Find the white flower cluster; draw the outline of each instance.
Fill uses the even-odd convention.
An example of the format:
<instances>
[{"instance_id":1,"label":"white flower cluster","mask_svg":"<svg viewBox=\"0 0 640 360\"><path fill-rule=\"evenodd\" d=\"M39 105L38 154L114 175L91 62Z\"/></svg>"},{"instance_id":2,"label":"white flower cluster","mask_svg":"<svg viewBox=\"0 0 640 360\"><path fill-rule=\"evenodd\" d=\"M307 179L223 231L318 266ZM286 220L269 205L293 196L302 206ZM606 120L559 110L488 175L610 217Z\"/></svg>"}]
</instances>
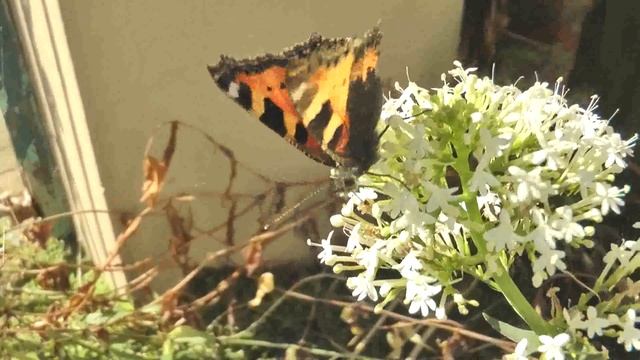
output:
<instances>
[{"instance_id":1,"label":"white flower cluster","mask_svg":"<svg viewBox=\"0 0 640 360\"><path fill-rule=\"evenodd\" d=\"M570 311L565 309L563 313L569 329L574 332L579 331L586 332L589 338L593 338L595 335L602 336L604 331L610 329L614 331L608 331L610 335L617 337L617 342L623 345L627 351L640 350L640 328L638 328L638 322L640 322L634 309L629 308L625 314L621 317L614 313L610 313L605 317L600 317L595 307L589 306L586 312L586 317L580 311Z\"/></svg>"},{"instance_id":2,"label":"white flower cluster","mask_svg":"<svg viewBox=\"0 0 640 360\"><path fill-rule=\"evenodd\" d=\"M637 136L625 141L603 120L594 114L595 97L586 109L566 103L560 79L552 89L539 81L523 92L515 86L498 86L489 78L479 77L456 62L456 68L448 72L456 82L450 85L443 74L443 86L431 93L411 82L404 90L396 83L401 96L386 100L382 113L386 127L380 142L380 160L359 179L359 190L351 194L340 214L332 217L332 225L343 228L349 239L345 247L331 244L331 234L322 243L321 261L337 272L347 271L352 275L346 283L359 300L368 297L376 302L381 297L380 307L401 295L411 311L426 316L433 311L439 317L444 317L443 304L450 295L463 313L474 302L464 299L453 286L465 273L485 281L506 271L516 256L526 254L532 262L533 283L536 287L558 270L563 270L566 244L574 247L589 246L594 229L590 224L597 223L610 211L619 213L627 188L612 186L614 175L624 170Z\"/></svg>"},{"instance_id":3,"label":"white flower cluster","mask_svg":"<svg viewBox=\"0 0 640 360\"><path fill-rule=\"evenodd\" d=\"M538 337L539 346L537 347L536 351L544 355L544 359L549 360L565 360L565 352L563 348L568 342L570 340L570 336L565 333L561 333L553 337L546 335L542 335ZM524 338L517 344L514 352L503 357L504 360L529 360L528 352L528 339Z\"/></svg>"},{"instance_id":4,"label":"white flower cluster","mask_svg":"<svg viewBox=\"0 0 640 360\"><path fill-rule=\"evenodd\" d=\"M563 319L566 324L566 328L575 336L586 336L590 338L604 335L617 338L617 342L623 345L627 351L640 350L640 328L637 313L640 309L640 281L634 281L629 277L640 269L640 238L634 241L625 240L621 245L611 244L611 248L606 254L603 259L605 266L591 292L598 293L603 289L609 290L612 284L620 284L620 291L614 292L607 298L603 298L594 306L585 306L589 299L588 295L581 297L579 303L570 308L563 310ZM634 224L634 227L640 229L640 222Z\"/></svg>"}]
</instances>

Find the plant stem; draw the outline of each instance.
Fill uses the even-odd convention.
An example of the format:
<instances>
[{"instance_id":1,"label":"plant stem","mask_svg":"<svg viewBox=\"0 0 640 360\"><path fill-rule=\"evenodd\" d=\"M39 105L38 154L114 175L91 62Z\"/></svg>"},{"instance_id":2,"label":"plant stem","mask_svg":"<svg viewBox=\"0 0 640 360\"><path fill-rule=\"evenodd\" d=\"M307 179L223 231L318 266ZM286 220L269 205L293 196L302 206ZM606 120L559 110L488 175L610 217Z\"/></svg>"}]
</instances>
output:
<instances>
[{"instance_id":1,"label":"plant stem","mask_svg":"<svg viewBox=\"0 0 640 360\"><path fill-rule=\"evenodd\" d=\"M493 279L495 286L502 294L515 311L537 335L555 335L553 327L543 319L541 315L537 313L530 303L524 296L509 274L508 268L502 265L503 271L498 275L494 275ZM455 144L457 149L459 149L459 155L454 166L460 177L463 184L468 184L473 176L467 160L470 152L463 144ZM465 186L463 194L468 216L471 224L483 224L483 219L477 201L477 194L474 192L470 192ZM474 229L470 229L471 239L476 246L479 255L483 256L487 253L486 243L484 239L483 233L479 233Z\"/></svg>"},{"instance_id":2,"label":"plant stem","mask_svg":"<svg viewBox=\"0 0 640 360\"><path fill-rule=\"evenodd\" d=\"M539 335L555 335L553 327L543 319L539 313L535 310L521 292L517 285L513 281L509 274L507 269L503 269L502 273L493 277L496 286L519 316L520 316L535 333Z\"/></svg>"}]
</instances>

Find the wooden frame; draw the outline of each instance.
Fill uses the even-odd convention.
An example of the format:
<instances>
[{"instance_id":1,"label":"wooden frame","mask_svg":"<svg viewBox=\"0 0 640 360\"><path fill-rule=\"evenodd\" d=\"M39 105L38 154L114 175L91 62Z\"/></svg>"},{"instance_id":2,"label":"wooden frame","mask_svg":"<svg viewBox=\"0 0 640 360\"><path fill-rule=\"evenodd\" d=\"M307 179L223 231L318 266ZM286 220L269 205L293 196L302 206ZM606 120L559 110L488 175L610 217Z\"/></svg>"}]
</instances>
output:
<instances>
[{"instance_id":1,"label":"wooden frame","mask_svg":"<svg viewBox=\"0 0 640 360\"><path fill-rule=\"evenodd\" d=\"M78 240L89 253L95 264L104 264L111 250L115 248L115 236L98 170L81 97L67 40L58 0L9 0L8 4L18 32L43 121L49 137L52 151L61 172L62 181L66 191ZM117 289L124 289L127 283L125 275L122 271L108 271L108 279ZM118 256L111 262L115 265L121 264Z\"/></svg>"}]
</instances>

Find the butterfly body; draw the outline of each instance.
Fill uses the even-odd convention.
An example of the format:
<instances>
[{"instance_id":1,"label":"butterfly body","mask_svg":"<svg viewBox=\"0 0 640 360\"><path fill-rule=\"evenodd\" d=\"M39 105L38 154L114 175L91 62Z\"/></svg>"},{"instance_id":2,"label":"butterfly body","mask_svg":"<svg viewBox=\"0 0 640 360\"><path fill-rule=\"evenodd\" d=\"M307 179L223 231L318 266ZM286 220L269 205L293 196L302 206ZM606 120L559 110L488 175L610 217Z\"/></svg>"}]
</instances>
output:
<instances>
[{"instance_id":1,"label":"butterfly body","mask_svg":"<svg viewBox=\"0 0 640 360\"><path fill-rule=\"evenodd\" d=\"M219 88L245 109L253 114L263 123L313 159L329 166L351 168L358 174L367 170L377 160L378 137L376 129L382 103L380 78L374 73L379 53L378 47L382 35L375 27L362 38L341 38L327 39L315 34L307 41L275 55L269 54L249 59L237 60L223 55L217 65L209 66L209 71Z\"/></svg>"}]
</instances>

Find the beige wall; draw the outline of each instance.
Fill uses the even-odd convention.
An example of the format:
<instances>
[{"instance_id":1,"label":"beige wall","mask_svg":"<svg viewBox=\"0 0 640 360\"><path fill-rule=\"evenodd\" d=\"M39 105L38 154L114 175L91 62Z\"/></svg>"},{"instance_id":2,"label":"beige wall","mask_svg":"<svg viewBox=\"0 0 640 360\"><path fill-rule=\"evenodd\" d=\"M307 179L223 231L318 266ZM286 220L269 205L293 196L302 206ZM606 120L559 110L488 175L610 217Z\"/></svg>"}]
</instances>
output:
<instances>
[{"instance_id":1,"label":"beige wall","mask_svg":"<svg viewBox=\"0 0 640 360\"><path fill-rule=\"evenodd\" d=\"M13 195L17 195L26 189L22 176L20 166L16 158L9 132L7 128L5 119L3 114L0 112L0 194L6 192Z\"/></svg>"},{"instance_id":2,"label":"beige wall","mask_svg":"<svg viewBox=\"0 0 640 360\"><path fill-rule=\"evenodd\" d=\"M244 57L267 51L273 52L306 39L314 31L329 37L359 35L379 21L384 34L379 71L384 78L406 82L405 67L409 67L412 80L427 86L438 85L440 73L450 68L457 47L462 1L412 0L376 2L370 1L205 1L115 0L105 1L59 0L107 199L112 210L131 213L139 209L142 155L146 140L156 125L169 120L178 119L202 128L219 141L231 148L242 163L278 180L307 180L327 177L328 170L300 154L229 100L215 87L206 69L207 64L216 62L220 54ZM202 194L223 190L228 175L221 156L213 153L212 147L197 134L183 132L169 177L166 193L185 192ZM125 249L124 257L129 260L166 251L169 232L164 218L160 215L146 221L142 230ZM194 223L202 229L221 222L225 213L216 197L199 196L193 205ZM283 260L308 256L304 240L291 237L279 241L280 247L270 249L272 259ZM258 192L264 185L245 174L236 182L235 191ZM191 255L198 259L206 252L220 247L213 238L194 242ZM255 220L250 218L236 225L239 240L256 231ZM168 280L177 274L177 270L166 274Z\"/></svg>"}]
</instances>

